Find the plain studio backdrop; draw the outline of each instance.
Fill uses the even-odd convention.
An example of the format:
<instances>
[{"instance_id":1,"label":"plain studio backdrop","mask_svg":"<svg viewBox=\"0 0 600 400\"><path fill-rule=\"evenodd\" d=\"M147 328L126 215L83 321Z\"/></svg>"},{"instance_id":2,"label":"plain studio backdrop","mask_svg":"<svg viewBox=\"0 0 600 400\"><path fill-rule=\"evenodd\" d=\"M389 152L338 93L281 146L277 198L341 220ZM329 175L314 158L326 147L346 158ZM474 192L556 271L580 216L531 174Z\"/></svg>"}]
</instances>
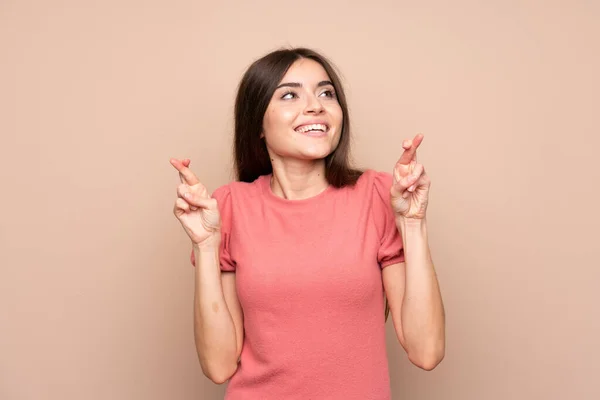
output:
<instances>
[{"instance_id":1,"label":"plain studio backdrop","mask_svg":"<svg viewBox=\"0 0 600 400\"><path fill-rule=\"evenodd\" d=\"M394 400L599 399L600 315L598 238L600 5L598 1L276 1L228 2L180 0L0 1L0 171L2 181L0 227L0 400L110 400L221 399L225 390L202 376L194 346L192 320L193 271L189 261L190 242L172 213L178 177L168 158L191 158L193 169L211 191L232 179L231 155L234 95L241 75L254 59L281 46L307 46L323 52L340 68L349 98L356 165L389 172L401 154L401 141L421 132L426 135L418 155L433 181L428 215L430 242L447 311L447 350L445 360L431 373L411 365L397 342L391 321L387 322L388 351Z\"/></svg>"}]
</instances>

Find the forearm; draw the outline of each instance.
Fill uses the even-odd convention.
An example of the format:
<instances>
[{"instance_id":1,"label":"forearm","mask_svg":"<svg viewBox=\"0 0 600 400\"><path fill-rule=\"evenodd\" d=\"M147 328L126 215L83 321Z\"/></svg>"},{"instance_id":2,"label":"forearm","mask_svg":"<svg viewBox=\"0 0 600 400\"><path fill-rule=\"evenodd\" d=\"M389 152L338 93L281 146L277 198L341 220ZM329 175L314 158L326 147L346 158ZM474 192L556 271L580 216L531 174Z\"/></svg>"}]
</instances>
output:
<instances>
[{"instance_id":1,"label":"forearm","mask_svg":"<svg viewBox=\"0 0 600 400\"><path fill-rule=\"evenodd\" d=\"M217 383L222 383L232 375L237 367L236 352L236 336L234 323L224 298L221 281L221 272L219 267L218 244L202 247L194 246L195 264L194 331L196 348L202 369L205 375Z\"/></svg>"},{"instance_id":2,"label":"forearm","mask_svg":"<svg viewBox=\"0 0 600 400\"><path fill-rule=\"evenodd\" d=\"M438 282L429 248L426 219L408 219L399 216L396 220L396 224L403 238L406 269L406 278L404 298L402 308L402 325L409 358L426 369L432 368L440 362L444 355L445 347L445 320L444 309Z\"/></svg>"}]
</instances>

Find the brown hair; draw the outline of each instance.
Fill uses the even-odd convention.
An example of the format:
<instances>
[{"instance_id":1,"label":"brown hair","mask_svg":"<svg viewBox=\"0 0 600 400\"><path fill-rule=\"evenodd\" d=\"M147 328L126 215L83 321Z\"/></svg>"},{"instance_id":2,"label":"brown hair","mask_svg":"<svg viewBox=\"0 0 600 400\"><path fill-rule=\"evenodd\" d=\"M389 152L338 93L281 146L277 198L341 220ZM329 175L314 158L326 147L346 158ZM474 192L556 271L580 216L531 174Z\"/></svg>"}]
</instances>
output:
<instances>
[{"instance_id":1,"label":"brown hair","mask_svg":"<svg viewBox=\"0 0 600 400\"><path fill-rule=\"evenodd\" d=\"M325 57L310 49L304 48L292 48L273 51L252 63L245 73L239 85L235 105L235 112L234 159L237 179L244 182L252 182L260 176L272 173L272 166L264 141L260 136L263 126L263 121L265 113L275 90L285 74L294 62L303 58L311 59L322 65L333 83L337 98L343 113L342 128L339 143L335 150L325 158L326 164L326 179L330 185L339 188L349 185L354 185L363 172L350 167L350 130L348 109L346 99L340 79L331 62Z\"/></svg>"}]
</instances>

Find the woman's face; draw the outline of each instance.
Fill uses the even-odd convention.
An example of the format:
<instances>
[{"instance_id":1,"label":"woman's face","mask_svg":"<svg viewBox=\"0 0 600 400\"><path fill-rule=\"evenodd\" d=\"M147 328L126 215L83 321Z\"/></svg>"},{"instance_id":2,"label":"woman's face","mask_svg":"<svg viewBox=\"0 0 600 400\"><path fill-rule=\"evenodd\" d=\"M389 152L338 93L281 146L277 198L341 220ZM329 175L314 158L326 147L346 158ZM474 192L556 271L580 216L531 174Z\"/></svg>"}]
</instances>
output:
<instances>
[{"instance_id":1,"label":"woman's face","mask_svg":"<svg viewBox=\"0 0 600 400\"><path fill-rule=\"evenodd\" d=\"M334 151L339 142L343 115L341 107L338 102L334 88L324 68L317 62L310 59L299 59L291 66L279 84L272 97L264 116L263 123L263 135L266 141L268 151L271 157L288 158L307 160L322 159Z\"/></svg>"}]
</instances>

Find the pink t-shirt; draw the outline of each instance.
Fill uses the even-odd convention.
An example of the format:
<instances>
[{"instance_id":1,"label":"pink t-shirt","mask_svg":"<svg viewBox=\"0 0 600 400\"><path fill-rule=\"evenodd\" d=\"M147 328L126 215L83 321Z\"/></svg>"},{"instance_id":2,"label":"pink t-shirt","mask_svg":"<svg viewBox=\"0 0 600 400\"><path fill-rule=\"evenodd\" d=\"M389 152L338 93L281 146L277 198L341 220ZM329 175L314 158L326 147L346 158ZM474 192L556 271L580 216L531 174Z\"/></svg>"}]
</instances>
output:
<instances>
[{"instance_id":1,"label":"pink t-shirt","mask_svg":"<svg viewBox=\"0 0 600 400\"><path fill-rule=\"evenodd\" d=\"M338 189L331 186L317 196L301 200L287 200L274 195L270 187L270 176L261 176L252 183L234 182L217 189L212 196L217 199L222 219L221 270L235 271L238 296L243 310L245 335L239 367L229 381L225 400L354 400L387 400L391 398L384 325L384 299L381 268L404 261L403 245L395 223L389 200L392 178L390 174L367 170L353 187Z\"/></svg>"}]
</instances>

